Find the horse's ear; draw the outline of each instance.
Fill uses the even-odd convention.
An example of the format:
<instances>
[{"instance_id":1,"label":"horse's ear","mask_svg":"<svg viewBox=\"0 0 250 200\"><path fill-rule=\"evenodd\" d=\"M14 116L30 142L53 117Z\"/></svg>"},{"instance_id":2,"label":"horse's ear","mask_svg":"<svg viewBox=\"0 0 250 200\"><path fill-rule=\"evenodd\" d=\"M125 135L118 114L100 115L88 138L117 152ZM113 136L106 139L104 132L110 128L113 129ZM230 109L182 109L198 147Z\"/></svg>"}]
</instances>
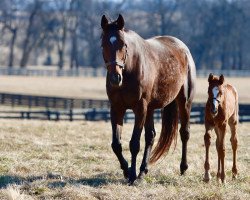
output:
<instances>
[{"instance_id":1,"label":"horse's ear","mask_svg":"<svg viewBox=\"0 0 250 200\"><path fill-rule=\"evenodd\" d=\"M125 22L123 17L120 13L117 19L117 25L119 30L122 30L124 28Z\"/></svg>"},{"instance_id":2,"label":"horse's ear","mask_svg":"<svg viewBox=\"0 0 250 200\"><path fill-rule=\"evenodd\" d=\"M108 20L105 15L103 15L101 21L101 26L103 30L106 29L106 28L108 24Z\"/></svg>"},{"instance_id":3,"label":"horse's ear","mask_svg":"<svg viewBox=\"0 0 250 200\"><path fill-rule=\"evenodd\" d=\"M219 83L221 86L224 82L224 75L222 73L219 78Z\"/></svg>"},{"instance_id":4,"label":"horse's ear","mask_svg":"<svg viewBox=\"0 0 250 200\"><path fill-rule=\"evenodd\" d=\"M208 82L211 82L213 80L213 76L214 76L211 72L209 75Z\"/></svg>"}]
</instances>

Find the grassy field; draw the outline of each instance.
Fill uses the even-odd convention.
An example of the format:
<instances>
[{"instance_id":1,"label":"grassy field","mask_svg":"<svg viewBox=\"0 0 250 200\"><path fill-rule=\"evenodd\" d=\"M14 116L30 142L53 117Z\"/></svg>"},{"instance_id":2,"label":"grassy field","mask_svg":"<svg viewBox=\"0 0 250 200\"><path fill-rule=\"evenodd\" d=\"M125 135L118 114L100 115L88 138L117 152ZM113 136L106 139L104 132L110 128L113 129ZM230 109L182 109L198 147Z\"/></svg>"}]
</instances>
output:
<instances>
[{"instance_id":1,"label":"grassy field","mask_svg":"<svg viewBox=\"0 0 250 200\"><path fill-rule=\"evenodd\" d=\"M0 76L0 92L11 93L27 94L31 95L54 96L62 97L79 98L102 99L107 99L105 88L105 78L77 77L33 77L11 76ZM239 101L242 103L250 103L250 78L226 78L226 82L230 83L236 87L238 91L239 95ZM208 85L207 78L197 78L197 90L196 95L194 101L199 102L205 102L207 98L207 91Z\"/></svg>"},{"instance_id":2,"label":"grassy field","mask_svg":"<svg viewBox=\"0 0 250 200\"><path fill-rule=\"evenodd\" d=\"M111 139L111 128L109 123L100 122L96 123L83 121L79 122L20 121L16 120L0 120L0 199L74 199L169 199L250 199L250 176L249 172L250 166L250 142L249 123L239 124L239 146L238 161L239 175L236 181L231 180L232 152L229 140L230 134L226 136L226 185L218 184L215 177L216 172L217 160L215 145L215 135L213 133L211 149L211 172L213 177L211 183L207 184L202 181L205 149L203 143L204 125L191 125L191 136L188 147L189 171L183 176L179 176L180 150L181 146L180 137L175 151L171 149L168 155L150 168L149 172L143 181L136 182L134 186L128 186L122 175L118 162L110 147ZM126 159L130 157L128 145L131 135L133 124L125 124L122 139ZM143 138L142 140L141 150L138 159L138 163L142 158ZM155 126L159 136L160 123Z\"/></svg>"}]
</instances>

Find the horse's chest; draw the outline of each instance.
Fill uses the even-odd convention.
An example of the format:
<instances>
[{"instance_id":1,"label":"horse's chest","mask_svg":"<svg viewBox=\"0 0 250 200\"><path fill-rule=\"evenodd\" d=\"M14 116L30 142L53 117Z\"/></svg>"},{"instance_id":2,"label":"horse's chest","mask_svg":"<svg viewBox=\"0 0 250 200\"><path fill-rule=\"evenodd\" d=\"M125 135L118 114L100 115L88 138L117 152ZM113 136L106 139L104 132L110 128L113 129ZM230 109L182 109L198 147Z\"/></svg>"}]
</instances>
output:
<instances>
[{"instance_id":1,"label":"horse's chest","mask_svg":"<svg viewBox=\"0 0 250 200\"><path fill-rule=\"evenodd\" d=\"M115 105L119 105L124 107L128 109L134 108L132 107L139 101L141 97L140 90L136 88L132 89L129 89L125 88L123 89L122 89L114 91L108 91L109 101L110 99L111 104Z\"/></svg>"}]
</instances>

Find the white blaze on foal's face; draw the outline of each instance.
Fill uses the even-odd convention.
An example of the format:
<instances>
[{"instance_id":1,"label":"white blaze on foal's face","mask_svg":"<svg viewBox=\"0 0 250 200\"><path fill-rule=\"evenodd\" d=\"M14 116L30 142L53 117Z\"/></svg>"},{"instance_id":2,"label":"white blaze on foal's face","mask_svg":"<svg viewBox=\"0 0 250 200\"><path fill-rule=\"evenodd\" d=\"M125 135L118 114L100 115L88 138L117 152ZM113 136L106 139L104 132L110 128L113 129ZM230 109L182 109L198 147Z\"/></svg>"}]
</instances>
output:
<instances>
[{"instance_id":1,"label":"white blaze on foal's face","mask_svg":"<svg viewBox=\"0 0 250 200\"><path fill-rule=\"evenodd\" d=\"M217 99L219 91L218 87L216 86L212 89L213 97L213 104L216 109L218 107L218 103Z\"/></svg>"},{"instance_id":2,"label":"white blaze on foal's face","mask_svg":"<svg viewBox=\"0 0 250 200\"><path fill-rule=\"evenodd\" d=\"M115 36L111 36L110 38L110 42L113 46L114 43L117 39Z\"/></svg>"}]
</instances>

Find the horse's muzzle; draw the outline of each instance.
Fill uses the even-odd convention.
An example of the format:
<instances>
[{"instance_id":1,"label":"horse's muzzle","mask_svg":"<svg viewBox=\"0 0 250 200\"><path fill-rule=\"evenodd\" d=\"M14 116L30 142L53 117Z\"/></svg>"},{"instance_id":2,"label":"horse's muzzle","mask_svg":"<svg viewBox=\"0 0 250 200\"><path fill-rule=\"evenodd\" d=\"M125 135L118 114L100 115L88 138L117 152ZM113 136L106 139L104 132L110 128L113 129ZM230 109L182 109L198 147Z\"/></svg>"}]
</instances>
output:
<instances>
[{"instance_id":1,"label":"horse's muzzle","mask_svg":"<svg viewBox=\"0 0 250 200\"><path fill-rule=\"evenodd\" d=\"M218 113L218 109L213 105L211 109L211 113L214 115L216 115Z\"/></svg>"},{"instance_id":2,"label":"horse's muzzle","mask_svg":"<svg viewBox=\"0 0 250 200\"><path fill-rule=\"evenodd\" d=\"M111 75L110 78L110 83L115 86L120 86L122 82L122 76L120 74L116 73L115 73Z\"/></svg>"}]
</instances>

